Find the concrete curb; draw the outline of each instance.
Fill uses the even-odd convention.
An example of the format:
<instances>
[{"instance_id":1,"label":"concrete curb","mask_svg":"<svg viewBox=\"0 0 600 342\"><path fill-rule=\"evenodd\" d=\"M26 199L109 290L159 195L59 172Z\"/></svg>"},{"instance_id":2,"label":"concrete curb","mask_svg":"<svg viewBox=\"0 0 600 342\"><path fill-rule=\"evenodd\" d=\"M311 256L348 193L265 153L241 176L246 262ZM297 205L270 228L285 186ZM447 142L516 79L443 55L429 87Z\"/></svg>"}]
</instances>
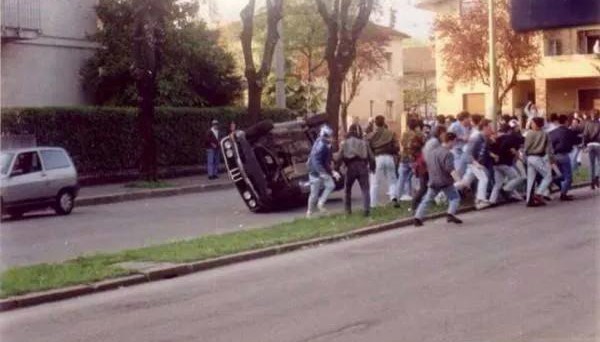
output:
<instances>
[{"instance_id":1,"label":"concrete curb","mask_svg":"<svg viewBox=\"0 0 600 342\"><path fill-rule=\"evenodd\" d=\"M76 206L89 206L138 200L152 198L167 197L194 193L198 193L233 188L234 184L227 182L229 183L223 183L205 184L189 186L168 188L161 189L145 190L127 193L121 193L106 195L93 196L77 198L76 201Z\"/></svg>"},{"instance_id":2,"label":"concrete curb","mask_svg":"<svg viewBox=\"0 0 600 342\"><path fill-rule=\"evenodd\" d=\"M88 294L101 292L138 284L172 278L193 273L242 262L254 260L289 252L357 237L365 236L403 227L412 226L413 218L411 217L357 229L352 231L327 237L318 238L243 252L207 260L154 268L148 271L123 277L107 280L85 285L80 285L7 298L0 301L0 312L68 299ZM446 213L438 213L427 216L427 221L444 217ZM474 205L460 208L459 213L475 211ZM589 183L574 185L571 189L582 188L590 185ZM504 202L494 207L507 205L515 202Z\"/></svg>"}]
</instances>

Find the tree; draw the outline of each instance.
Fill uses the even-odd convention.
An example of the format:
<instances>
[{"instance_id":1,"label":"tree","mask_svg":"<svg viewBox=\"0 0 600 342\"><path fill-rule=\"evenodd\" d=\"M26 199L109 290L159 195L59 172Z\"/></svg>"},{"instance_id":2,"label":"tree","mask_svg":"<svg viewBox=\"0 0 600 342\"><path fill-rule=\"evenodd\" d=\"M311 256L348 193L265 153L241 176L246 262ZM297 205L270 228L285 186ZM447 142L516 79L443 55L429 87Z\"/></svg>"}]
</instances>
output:
<instances>
[{"instance_id":1,"label":"tree","mask_svg":"<svg viewBox=\"0 0 600 342\"><path fill-rule=\"evenodd\" d=\"M249 2L240 14L242 22L242 31L240 38L242 46L245 65L245 76L247 81L248 97L248 112L251 122L257 122L260 116L262 92L267 78L270 72L275 46L279 38L277 30L277 24L282 19L283 0L266 0L267 16L267 30L262 59L258 72L255 67L252 45L254 27L255 7L255 0L249 0Z\"/></svg>"},{"instance_id":2,"label":"tree","mask_svg":"<svg viewBox=\"0 0 600 342\"><path fill-rule=\"evenodd\" d=\"M232 104L241 96L241 79L236 73L235 59L218 44L218 32L209 30L204 23L196 19L198 5L197 1L179 1L165 0L163 4L165 15L163 37L160 47L161 53L161 67L156 76L157 87L154 105L165 106L219 106ZM101 26L92 38L102 46L86 63L81 69L82 85L94 105L133 106L137 104L138 92L131 65L135 62L132 47L134 39L134 24L139 18L134 14L134 0L100 0L95 10Z\"/></svg>"},{"instance_id":3,"label":"tree","mask_svg":"<svg viewBox=\"0 0 600 342\"><path fill-rule=\"evenodd\" d=\"M385 69L387 61L386 49L389 45L392 33L391 29L372 24L368 24L362 33L357 43L356 53L356 57L345 78L342 91L341 108L340 116L342 129L345 132L347 128L347 117L348 109L353 100L359 93L359 88L360 84L365 78L369 78Z\"/></svg>"},{"instance_id":4,"label":"tree","mask_svg":"<svg viewBox=\"0 0 600 342\"><path fill-rule=\"evenodd\" d=\"M441 51L442 58L445 64L445 75L448 79L449 91L458 83L467 84L479 81L489 86L488 33L488 10L487 1L481 0L476 0L475 4L459 16L453 15L446 15L437 18L434 24L434 29L443 44ZM525 72L533 72L533 68L539 63L541 58L538 44L535 38L536 33L518 33L513 30L510 24L509 9L509 0L494 0L496 36L496 57L498 88L498 94L494 94L494 100L498 108L500 108L510 90L517 84L518 76Z\"/></svg>"},{"instance_id":5,"label":"tree","mask_svg":"<svg viewBox=\"0 0 600 342\"><path fill-rule=\"evenodd\" d=\"M425 73L419 73L413 81L406 85L404 92L404 105L408 112L416 112L420 108L424 108L425 112L423 114L427 117L429 116L428 109L432 106L436 99L436 92L437 90L434 83L428 81L429 76Z\"/></svg>"},{"instance_id":6,"label":"tree","mask_svg":"<svg viewBox=\"0 0 600 342\"><path fill-rule=\"evenodd\" d=\"M153 130L154 116L154 102L156 95L156 78L161 66L161 46L164 40L165 20L167 16L166 1L160 0L133 0L133 10L135 21L133 25L134 31L133 58L134 56L133 73L137 85L139 109L138 119L140 134L142 141L141 149L140 172L143 178L148 181L157 181L156 144Z\"/></svg>"},{"instance_id":7,"label":"tree","mask_svg":"<svg viewBox=\"0 0 600 342\"><path fill-rule=\"evenodd\" d=\"M375 0L315 0L317 4L319 13L327 28L327 42L325 52L325 58L329 72L327 77L328 83L326 110L329 122L333 129L337 145L337 139L339 127L339 117L341 101L342 86L347 74L355 58L357 42L363 30L367 24L374 5Z\"/></svg>"}]
</instances>

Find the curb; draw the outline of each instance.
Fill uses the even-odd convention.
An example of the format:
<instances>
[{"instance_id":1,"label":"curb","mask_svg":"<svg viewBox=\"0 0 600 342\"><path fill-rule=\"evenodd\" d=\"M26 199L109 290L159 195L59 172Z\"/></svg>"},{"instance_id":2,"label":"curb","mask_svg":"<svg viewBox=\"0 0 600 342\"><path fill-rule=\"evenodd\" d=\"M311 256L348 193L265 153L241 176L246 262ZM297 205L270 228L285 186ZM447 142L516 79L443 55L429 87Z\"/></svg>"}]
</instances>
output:
<instances>
[{"instance_id":1,"label":"curb","mask_svg":"<svg viewBox=\"0 0 600 342\"><path fill-rule=\"evenodd\" d=\"M78 285L65 288L33 293L0 300L0 312L8 311L77 297L84 295L112 290L143 283L167 279L247 261L255 260L302 249L378 233L413 225L413 217L398 220L357 229L352 231L327 237L317 238L254 250L234 254L206 260L154 268L148 271L133 274L128 276L107 280L85 285ZM427 221L444 217L446 213L438 213L426 216ZM459 209L458 213L464 213L475 211L475 207L471 205ZM572 189L587 187L589 183L572 185ZM515 203L513 202L504 202L488 209Z\"/></svg>"},{"instance_id":2,"label":"curb","mask_svg":"<svg viewBox=\"0 0 600 342\"><path fill-rule=\"evenodd\" d=\"M120 193L107 195L93 196L77 198L75 202L76 206L92 206L97 205L139 200L144 199L174 196L195 193L199 193L225 189L234 188L233 183L227 183L205 184L181 187L149 190L144 190L128 193Z\"/></svg>"}]
</instances>

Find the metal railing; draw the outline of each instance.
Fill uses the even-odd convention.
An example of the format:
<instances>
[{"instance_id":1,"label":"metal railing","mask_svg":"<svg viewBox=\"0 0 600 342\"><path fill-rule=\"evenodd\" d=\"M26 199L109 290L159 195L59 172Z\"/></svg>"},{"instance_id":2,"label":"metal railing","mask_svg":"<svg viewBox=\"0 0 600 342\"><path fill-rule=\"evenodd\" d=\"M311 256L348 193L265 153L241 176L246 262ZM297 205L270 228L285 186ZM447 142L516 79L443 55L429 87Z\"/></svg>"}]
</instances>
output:
<instances>
[{"instance_id":1,"label":"metal railing","mask_svg":"<svg viewBox=\"0 0 600 342\"><path fill-rule=\"evenodd\" d=\"M21 31L32 31L41 32L41 0L2 0L1 4L2 16L2 35L4 36L9 31L16 31L17 35Z\"/></svg>"}]
</instances>

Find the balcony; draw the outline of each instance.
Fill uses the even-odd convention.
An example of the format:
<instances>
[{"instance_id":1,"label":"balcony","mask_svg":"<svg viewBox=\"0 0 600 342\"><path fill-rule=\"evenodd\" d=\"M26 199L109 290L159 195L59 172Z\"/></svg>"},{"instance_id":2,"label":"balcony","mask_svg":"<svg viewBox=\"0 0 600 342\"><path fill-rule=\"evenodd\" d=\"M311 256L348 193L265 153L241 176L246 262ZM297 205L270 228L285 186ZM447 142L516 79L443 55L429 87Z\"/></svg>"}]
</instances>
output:
<instances>
[{"instance_id":1,"label":"balcony","mask_svg":"<svg viewBox=\"0 0 600 342\"><path fill-rule=\"evenodd\" d=\"M1 31L1 37L3 41L19 39L35 39L41 35L41 9L40 0L2 0L1 5L2 14Z\"/></svg>"}]
</instances>

